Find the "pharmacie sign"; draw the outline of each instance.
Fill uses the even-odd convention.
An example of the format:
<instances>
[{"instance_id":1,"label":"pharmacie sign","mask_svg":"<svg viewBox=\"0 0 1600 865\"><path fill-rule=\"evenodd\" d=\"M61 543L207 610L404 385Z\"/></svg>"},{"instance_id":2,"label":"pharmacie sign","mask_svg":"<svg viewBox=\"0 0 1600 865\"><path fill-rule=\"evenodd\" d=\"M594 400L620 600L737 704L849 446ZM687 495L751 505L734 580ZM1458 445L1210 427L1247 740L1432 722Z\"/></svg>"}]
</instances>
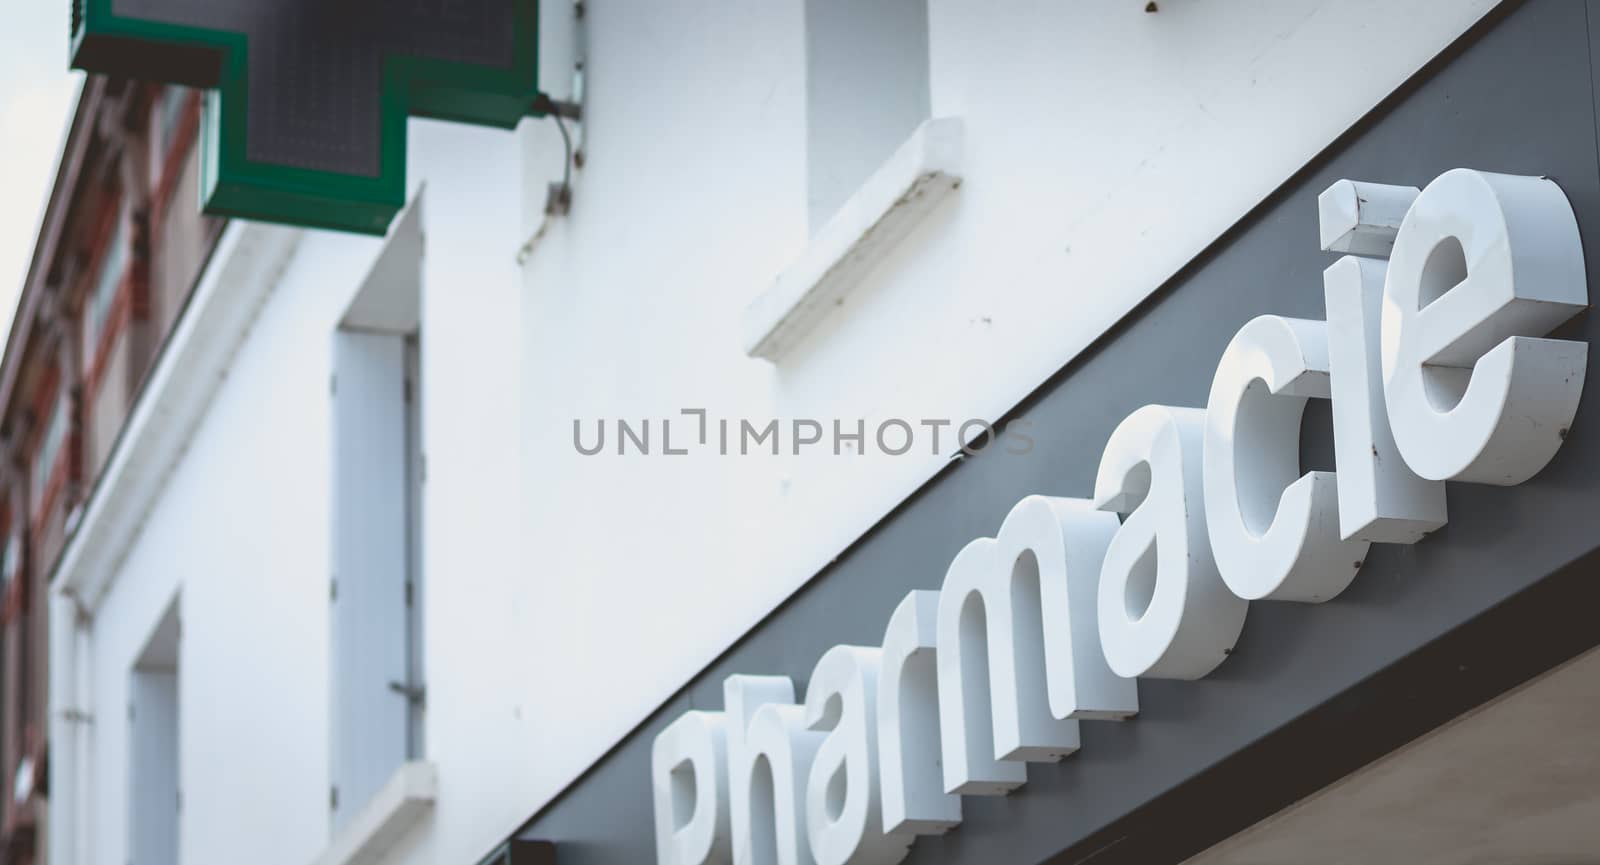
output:
<instances>
[{"instance_id":1,"label":"pharmacie sign","mask_svg":"<svg viewBox=\"0 0 1600 865\"><path fill-rule=\"evenodd\" d=\"M1534 477L1559 451L1578 406L1586 369L1587 344L1544 337L1588 305L1578 225L1563 192L1549 180L1456 169L1423 189L1341 181L1318 197L1323 249L1345 254L1324 271L1326 322L1265 315L1243 324L1221 356L1205 407L1144 406L1122 421L1103 448L1093 491L1083 498L1030 495L1011 508L994 537L973 539L953 558L937 591L911 591L889 618L880 645L837 645L816 661L802 702L787 676L733 675L724 680L724 712L687 711L653 741L652 775L658 865L775 862L784 865L885 865L903 860L917 836L944 833L962 822L962 796L1001 796L1026 783L1026 763L1058 761L1078 750L1080 722L1137 722L1139 677L1199 680L1227 661L1253 601L1320 603L1336 597L1357 578L1372 543L1415 544L1447 522L1445 481L1512 486ZM1301 472L1298 457L1302 411L1310 399L1332 400L1336 472Z\"/></svg>"},{"instance_id":2,"label":"pharmacie sign","mask_svg":"<svg viewBox=\"0 0 1600 865\"><path fill-rule=\"evenodd\" d=\"M208 213L382 234L405 201L406 117L423 116L509 128L532 112L537 95L537 0L460 0L400 3L383 0L72 0L72 66L92 72L214 89L207 104L203 139L203 195Z\"/></svg>"}]
</instances>

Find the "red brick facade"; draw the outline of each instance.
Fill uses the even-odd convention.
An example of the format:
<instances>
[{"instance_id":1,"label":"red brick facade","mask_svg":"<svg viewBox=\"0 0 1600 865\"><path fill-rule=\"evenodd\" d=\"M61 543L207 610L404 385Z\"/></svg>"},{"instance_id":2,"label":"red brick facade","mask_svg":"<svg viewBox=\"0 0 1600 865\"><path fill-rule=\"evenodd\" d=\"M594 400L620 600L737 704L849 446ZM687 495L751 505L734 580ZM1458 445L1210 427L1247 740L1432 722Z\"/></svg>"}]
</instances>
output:
<instances>
[{"instance_id":1,"label":"red brick facade","mask_svg":"<svg viewBox=\"0 0 1600 865\"><path fill-rule=\"evenodd\" d=\"M221 229L221 222L201 216L197 207L199 93L153 85L92 77L83 88L0 366L0 865L34 865L42 861L48 759L46 586L84 499L106 462L120 430Z\"/></svg>"}]
</instances>

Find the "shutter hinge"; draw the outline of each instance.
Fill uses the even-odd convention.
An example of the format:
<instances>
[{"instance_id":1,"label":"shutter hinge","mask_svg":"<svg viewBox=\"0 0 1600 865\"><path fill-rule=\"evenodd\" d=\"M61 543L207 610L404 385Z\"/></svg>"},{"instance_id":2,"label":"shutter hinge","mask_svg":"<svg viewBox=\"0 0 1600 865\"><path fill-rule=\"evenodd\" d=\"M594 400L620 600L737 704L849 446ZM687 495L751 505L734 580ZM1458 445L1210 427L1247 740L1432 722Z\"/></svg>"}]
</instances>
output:
<instances>
[{"instance_id":1,"label":"shutter hinge","mask_svg":"<svg viewBox=\"0 0 1600 865\"><path fill-rule=\"evenodd\" d=\"M414 583L408 579L405 584L405 603L408 608L414 605Z\"/></svg>"},{"instance_id":2,"label":"shutter hinge","mask_svg":"<svg viewBox=\"0 0 1600 865\"><path fill-rule=\"evenodd\" d=\"M330 602L337 601L338 593L337 581L336 578L330 578L330 594L329 596Z\"/></svg>"},{"instance_id":3,"label":"shutter hinge","mask_svg":"<svg viewBox=\"0 0 1600 865\"><path fill-rule=\"evenodd\" d=\"M407 377L403 380L403 396L404 402L408 404L412 402L413 396L413 384L411 378Z\"/></svg>"},{"instance_id":4,"label":"shutter hinge","mask_svg":"<svg viewBox=\"0 0 1600 865\"><path fill-rule=\"evenodd\" d=\"M331 810L337 810L339 806L339 794L338 787L335 785L330 787L329 805Z\"/></svg>"},{"instance_id":5,"label":"shutter hinge","mask_svg":"<svg viewBox=\"0 0 1600 865\"><path fill-rule=\"evenodd\" d=\"M404 697L409 705L422 706L425 702L425 688L420 686L414 686L398 681L390 681L388 685L389 690Z\"/></svg>"},{"instance_id":6,"label":"shutter hinge","mask_svg":"<svg viewBox=\"0 0 1600 865\"><path fill-rule=\"evenodd\" d=\"M329 379L329 390L330 396L336 395L337 389L337 378L336 374L330 374Z\"/></svg>"}]
</instances>

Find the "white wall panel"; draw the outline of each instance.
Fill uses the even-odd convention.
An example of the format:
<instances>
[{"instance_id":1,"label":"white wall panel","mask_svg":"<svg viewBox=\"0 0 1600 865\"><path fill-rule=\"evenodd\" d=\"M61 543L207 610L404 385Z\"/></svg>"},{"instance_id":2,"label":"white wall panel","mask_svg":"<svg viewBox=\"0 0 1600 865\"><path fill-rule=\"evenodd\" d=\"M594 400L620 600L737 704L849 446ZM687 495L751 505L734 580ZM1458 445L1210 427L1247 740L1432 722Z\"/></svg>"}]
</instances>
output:
<instances>
[{"instance_id":1,"label":"white wall panel","mask_svg":"<svg viewBox=\"0 0 1600 865\"><path fill-rule=\"evenodd\" d=\"M128 719L130 750L128 773L130 865L177 865L180 815L179 760L178 674L176 669L136 669L131 674Z\"/></svg>"},{"instance_id":2,"label":"white wall panel","mask_svg":"<svg viewBox=\"0 0 1600 865\"><path fill-rule=\"evenodd\" d=\"M332 499L331 691L333 784L337 794L332 806L335 832L370 800L407 757L407 698L389 685L408 685L406 582L408 578L408 495L404 336L342 330L333 335Z\"/></svg>"}]
</instances>

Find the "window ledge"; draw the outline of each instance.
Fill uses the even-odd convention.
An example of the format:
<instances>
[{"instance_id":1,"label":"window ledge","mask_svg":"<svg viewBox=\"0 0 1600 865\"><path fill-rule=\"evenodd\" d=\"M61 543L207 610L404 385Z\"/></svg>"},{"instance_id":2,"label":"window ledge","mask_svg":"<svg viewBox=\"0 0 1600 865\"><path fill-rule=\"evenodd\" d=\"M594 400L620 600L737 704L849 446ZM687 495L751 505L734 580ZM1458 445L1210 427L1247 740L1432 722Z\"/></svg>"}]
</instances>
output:
<instances>
[{"instance_id":1,"label":"window ledge","mask_svg":"<svg viewBox=\"0 0 1600 865\"><path fill-rule=\"evenodd\" d=\"M853 292L877 263L962 182L963 124L959 117L926 120L813 237L805 250L744 312L744 347L747 355L777 362Z\"/></svg>"},{"instance_id":2,"label":"window ledge","mask_svg":"<svg viewBox=\"0 0 1600 865\"><path fill-rule=\"evenodd\" d=\"M433 763L421 761L403 763L373 798L332 841L322 854L315 859L313 865L365 865L379 861L424 814L432 808L437 796L437 769Z\"/></svg>"}]
</instances>

